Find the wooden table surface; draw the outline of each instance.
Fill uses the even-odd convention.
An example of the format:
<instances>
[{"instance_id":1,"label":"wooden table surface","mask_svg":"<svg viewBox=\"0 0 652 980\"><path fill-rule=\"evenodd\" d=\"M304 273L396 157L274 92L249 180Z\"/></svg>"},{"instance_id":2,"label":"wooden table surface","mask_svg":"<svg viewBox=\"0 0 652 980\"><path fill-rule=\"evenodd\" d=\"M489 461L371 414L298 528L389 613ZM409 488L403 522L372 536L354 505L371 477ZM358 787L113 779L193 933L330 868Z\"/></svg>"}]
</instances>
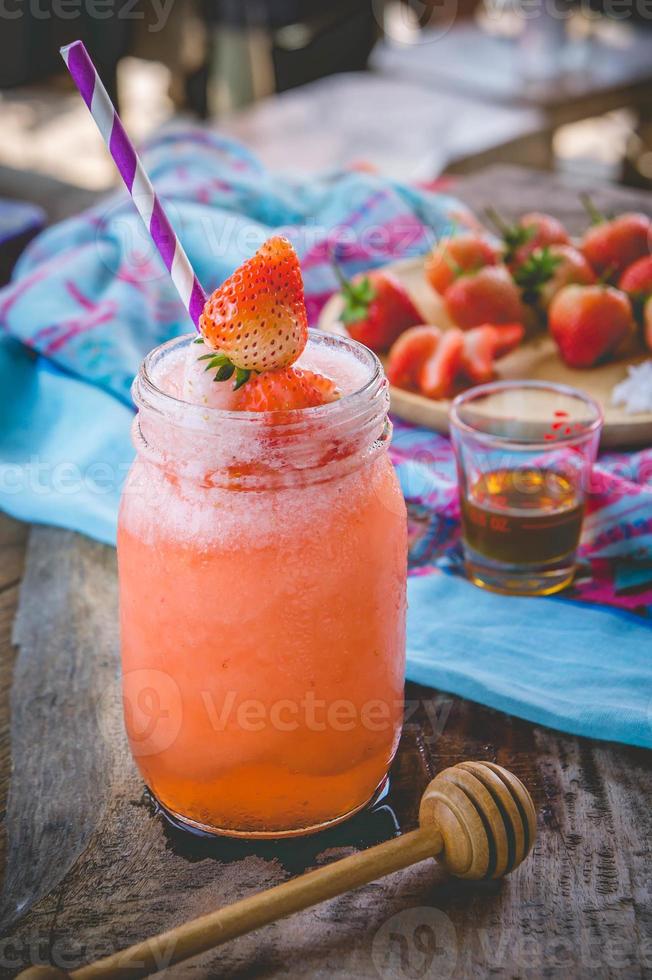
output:
<instances>
[{"instance_id":1,"label":"wooden table surface","mask_svg":"<svg viewBox=\"0 0 652 980\"><path fill-rule=\"evenodd\" d=\"M647 23L636 23L626 17L617 23L613 20L602 21L594 30L594 36L582 44L577 42L562 55L558 50L561 65L547 78L528 78L527 72L533 60L542 56L535 38L520 46L516 39L489 34L472 21L457 22L446 29L425 30L419 37L418 43L396 43L390 39L377 45L371 57L372 66L383 73L431 87L439 93L453 92L494 105L535 108L543 112L549 126L554 127L631 105L649 115L652 80L652 34ZM562 44L553 37L549 44L554 47ZM553 23L558 27L564 22L557 19Z\"/></svg>"},{"instance_id":2,"label":"wooden table surface","mask_svg":"<svg viewBox=\"0 0 652 980\"><path fill-rule=\"evenodd\" d=\"M271 169L301 173L321 173L364 160L392 178L415 181L432 179L444 171L464 172L494 163L509 161L544 168L550 163L550 136L544 115L534 108L493 104L452 91L443 92L414 78L409 81L374 72L353 72L333 75L263 100L219 122L219 130L244 142Z\"/></svg>"},{"instance_id":3,"label":"wooden table surface","mask_svg":"<svg viewBox=\"0 0 652 980\"><path fill-rule=\"evenodd\" d=\"M340 828L303 841L258 844L197 840L170 828L151 807L130 757L122 729L119 690L115 551L68 531L22 525L0 514L0 804L4 816L0 844L6 872L0 912L0 976L11 976L28 963L53 961L68 969L301 872L415 826L417 804L425 784L441 768L465 759L491 759L513 770L531 789L539 812L539 837L531 858L504 882L475 884L451 880L430 860L166 971L172 978L292 978L652 977L652 753L565 735L427 688L407 685L407 721L385 800ZM502 169L473 177L460 184L460 195L478 209L487 198L513 212L547 204L578 226L579 208L574 190L524 171ZM635 198L620 189L596 195L600 204L630 204Z\"/></svg>"}]
</instances>

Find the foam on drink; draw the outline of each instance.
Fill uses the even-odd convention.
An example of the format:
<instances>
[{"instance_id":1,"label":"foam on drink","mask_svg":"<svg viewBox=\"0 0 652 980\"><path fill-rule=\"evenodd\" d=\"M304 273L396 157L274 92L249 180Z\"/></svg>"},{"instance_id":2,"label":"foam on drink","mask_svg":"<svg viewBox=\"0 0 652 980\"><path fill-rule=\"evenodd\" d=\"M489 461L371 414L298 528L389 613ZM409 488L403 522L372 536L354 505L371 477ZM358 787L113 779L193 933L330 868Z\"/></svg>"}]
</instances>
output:
<instances>
[{"instance_id":1,"label":"foam on drink","mask_svg":"<svg viewBox=\"0 0 652 980\"><path fill-rule=\"evenodd\" d=\"M234 409L235 397L232 381L215 382L215 369L206 371L206 360L199 360L209 349L204 345L192 344L173 352L161 364L153 379L160 389L188 403L226 410ZM325 346L311 339L296 363L297 367L321 374L336 382L343 395L350 394L360 389L369 379L369 367L345 349Z\"/></svg>"},{"instance_id":2,"label":"foam on drink","mask_svg":"<svg viewBox=\"0 0 652 980\"><path fill-rule=\"evenodd\" d=\"M217 383L200 358L205 348L184 337L170 343L164 355L154 359L148 369L151 380L165 396L164 415L142 411L135 423L135 440L146 445L144 452L156 464L148 470L148 493L141 493L131 477L125 488L124 522L142 538L152 542L162 536L194 541L198 547L242 538L244 525L255 525L257 538L262 543L270 536L290 534L282 513L296 509L295 521L300 525L318 520L326 522L341 508L373 491L375 469L371 467L364 473L352 463L358 446L351 445L352 457L347 459L347 421L333 429L328 419L347 417L346 396L362 390L373 378L374 362L369 351L314 333L296 365L326 375L336 382L342 393L342 400L307 412L312 453L324 456L320 467L304 467L305 448L294 449L298 437L288 430L287 440L282 426L273 432L263 418L250 421L250 414L229 410L234 397L232 380ZM264 481L271 481L277 488L273 494L256 491L256 473L264 473ZM336 476L347 491L332 498L325 487ZM293 499L300 493L305 506L297 509ZM244 500L233 489L247 489Z\"/></svg>"}]
</instances>

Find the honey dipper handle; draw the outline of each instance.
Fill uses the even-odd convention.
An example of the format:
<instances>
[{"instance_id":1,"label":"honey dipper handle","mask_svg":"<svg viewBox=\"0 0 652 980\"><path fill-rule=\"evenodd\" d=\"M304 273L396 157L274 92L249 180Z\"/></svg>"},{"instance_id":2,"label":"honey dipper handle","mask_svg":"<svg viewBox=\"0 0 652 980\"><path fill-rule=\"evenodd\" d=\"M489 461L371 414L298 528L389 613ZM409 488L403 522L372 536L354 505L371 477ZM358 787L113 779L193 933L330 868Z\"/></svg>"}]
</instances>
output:
<instances>
[{"instance_id":1,"label":"honey dipper handle","mask_svg":"<svg viewBox=\"0 0 652 980\"><path fill-rule=\"evenodd\" d=\"M435 855L441 850L442 840L438 831L434 828L429 830L416 830L335 862L191 921L101 960L74 970L70 975L77 980L98 980L109 977L124 980L146 976L170 965L184 960L279 919L361 886L393 872Z\"/></svg>"}]
</instances>

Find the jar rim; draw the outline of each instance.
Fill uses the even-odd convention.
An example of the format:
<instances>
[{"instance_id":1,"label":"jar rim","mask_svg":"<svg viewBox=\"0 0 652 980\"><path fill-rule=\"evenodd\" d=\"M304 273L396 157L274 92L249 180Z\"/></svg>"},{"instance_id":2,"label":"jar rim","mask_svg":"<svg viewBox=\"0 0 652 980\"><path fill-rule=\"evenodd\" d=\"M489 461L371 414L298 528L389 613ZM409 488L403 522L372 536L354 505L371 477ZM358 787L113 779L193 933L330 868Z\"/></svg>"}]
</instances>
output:
<instances>
[{"instance_id":1,"label":"jar rim","mask_svg":"<svg viewBox=\"0 0 652 980\"><path fill-rule=\"evenodd\" d=\"M132 396L137 407L150 409L166 415L166 408L181 411L188 422L194 417L204 422L237 423L260 423L264 419L267 425L274 422L274 417L283 417L285 425L327 417L335 423L337 416L347 416L376 396L386 382L381 362L370 349L348 337L311 328L308 332L310 340L319 344L347 348L359 361L364 360L369 367L369 376L360 388L344 394L334 402L308 408L264 412L240 411L190 402L162 389L154 380L153 371L159 359L182 347L187 346L197 338L194 334L185 334L174 338L156 347L145 356L132 386Z\"/></svg>"}]
</instances>

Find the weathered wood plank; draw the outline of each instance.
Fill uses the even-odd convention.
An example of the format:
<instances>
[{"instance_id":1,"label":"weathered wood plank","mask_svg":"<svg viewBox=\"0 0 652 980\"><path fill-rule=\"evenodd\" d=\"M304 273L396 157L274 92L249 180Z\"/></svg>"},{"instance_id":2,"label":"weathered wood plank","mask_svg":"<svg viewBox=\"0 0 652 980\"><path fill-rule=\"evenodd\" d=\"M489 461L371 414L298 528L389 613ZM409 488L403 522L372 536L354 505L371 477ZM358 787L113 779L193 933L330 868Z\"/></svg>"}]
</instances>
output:
<instances>
[{"instance_id":1,"label":"weathered wood plank","mask_svg":"<svg viewBox=\"0 0 652 980\"><path fill-rule=\"evenodd\" d=\"M18 583L22 575L23 569L25 547L28 530L27 526L0 512L0 591Z\"/></svg>"},{"instance_id":2,"label":"weathered wood plank","mask_svg":"<svg viewBox=\"0 0 652 980\"><path fill-rule=\"evenodd\" d=\"M10 694L12 683L15 650L11 642L12 627L18 601L18 584L23 572L25 546L28 530L26 526L0 512L0 869L4 869L6 856L6 842L4 830L5 813L11 763L11 752L9 732L10 706Z\"/></svg>"},{"instance_id":3,"label":"weathered wood plank","mask_svg":"<svg viewBox=\"0 0 652 980\"><path fill-rule=\"evenodd\" d=\"M453 881L429 861L170 970L173 978L318 977L488 976L639 977L652 967L649 898L652 776L648 753L567 737L454 698L410 685L407 698L417 706L402 741L389 798L395 816L382 807L318 838L280 844L197 841L168 827L145 801L141 782L130 761L120 723L116 678L115 594L112 551L65 532L37 531L32 538L17 633L21 658L32 665L28 690L33 701L39 691L57 692L56 732L40 717L49 746L30 766L12 800L38 809L15 824L11 840L20 840L20 859L12 864L11 888L36 901L11 932L11 946L0 947L0 968L7 965L7 949L17 966L40 958L74 966L199 914L394 833L395 820L404 831L414 825L419 794L433 772L464 758L493 759L517 772L532 788L540 808L540 838L533 857L505 883L475 884ZM440 943L434 948L416 946L413 929L421 923ZM82 750L71 767L66 725ZM26 670L19 662L16 691L25 690Z\"/></svg>"},{"instance_id":4,"label":"weathered wood plank","mask_svg":"<svg viewBox=\"0 0 652 980\"><path fill-rule=\"evenodd\" d=\"M14 649L11 643L11 632L19 595L18 585L0 591L0 869L4 869L6 856L5 819L7 794L9 783L9 774L11 766L11 746L9 732L10 704L10 695L12 683L14 659Z\"/></svg>"},{"instance_id":5,"label":"weathered wood plank","mask_svg":"<svg viewBox=\"0 0 652 980\"><path fill-rule=\"evenodd\" d=\"M7 805L6 832L8 855L0 921L11 922L39 897L51 891L85 847L111 788L107 776L113 747L98 727L105 689L117 679L117 595L115 557L111 550L79 538L71 533L36 527L31 534L19 608L12 641L21 649L15 666L11 703L11 734L13 773Z\"/></svg>"}]
</instances>

